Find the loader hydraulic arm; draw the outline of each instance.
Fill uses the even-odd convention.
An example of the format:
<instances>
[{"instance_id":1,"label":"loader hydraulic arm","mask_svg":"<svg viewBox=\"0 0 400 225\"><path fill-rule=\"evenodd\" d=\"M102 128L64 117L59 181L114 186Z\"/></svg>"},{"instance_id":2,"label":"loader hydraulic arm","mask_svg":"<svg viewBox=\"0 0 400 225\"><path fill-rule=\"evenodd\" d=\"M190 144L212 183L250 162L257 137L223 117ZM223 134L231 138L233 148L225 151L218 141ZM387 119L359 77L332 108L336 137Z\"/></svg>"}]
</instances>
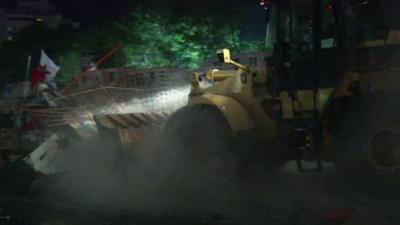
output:
<instances>
[{"instance_id":1,"label":"loader hydraulic arm","mask_svg":"<svg viewBox=\"0 0 400 225\"><path fill-rule=\"evenodd\" d=\"M228 49L221 49L217 51L217 55L221 63L224 63L233 65L241 69L245 69L247 68L243 65L231 59L230 52Z\"/></svg>"}]
</instances>

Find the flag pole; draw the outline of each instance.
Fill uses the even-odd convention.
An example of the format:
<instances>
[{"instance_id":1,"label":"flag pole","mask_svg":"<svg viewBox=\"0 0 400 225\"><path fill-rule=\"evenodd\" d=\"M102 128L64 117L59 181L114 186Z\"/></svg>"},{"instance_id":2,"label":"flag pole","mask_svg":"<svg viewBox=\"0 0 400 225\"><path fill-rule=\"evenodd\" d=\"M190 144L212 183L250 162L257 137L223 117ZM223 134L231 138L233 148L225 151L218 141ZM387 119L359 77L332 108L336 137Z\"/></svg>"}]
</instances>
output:
<instances>
[{"instance_id":1,"label":"flag pole","mask_svg":"<svg viewBox=\"0 0 400 225\"><path fill-rule=\"evenodd\" d=\"M72 89L72 86L81 80L89 70L89 68L88 68L84 70L76 77L62 90L61 91L62 94L66 95L71 87ZM94 64L97 66L98 66L102 63L107 59L120 50L123 46L121 43L119 43L105 55Z\"/></svg>"}]
</instances>

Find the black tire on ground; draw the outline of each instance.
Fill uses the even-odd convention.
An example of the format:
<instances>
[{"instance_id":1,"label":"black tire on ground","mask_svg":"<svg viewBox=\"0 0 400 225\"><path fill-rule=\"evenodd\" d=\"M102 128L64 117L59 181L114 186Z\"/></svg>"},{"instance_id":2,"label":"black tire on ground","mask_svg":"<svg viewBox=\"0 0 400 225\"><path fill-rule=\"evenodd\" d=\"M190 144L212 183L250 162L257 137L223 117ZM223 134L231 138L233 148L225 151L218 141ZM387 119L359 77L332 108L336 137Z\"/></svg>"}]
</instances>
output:
<instances>
[{"instance_id":1,"label":"black tire on ground","mask_svg":"<svg viewBox=\"0 0 400 225\"><path fill-rule=\"evenodd\" d=\"M225 207L235 194L235 177L236 163L229 149L232 138L231 130L223 114L216 107L205 105L197 105L183 108L174 113L167 122L163 130L165 139L157 155L158 163L159 189L158 193L161 199L166 198L166 202L173 208L182 209L185 211L202 212L217 211L221 207Z\"/></svg>"},{"instance_id":2,"label":"black tire on ground","mask_svg":"<svg viewBox=\"0 0 400 225\"><path fill-rule=\"evenodd\" d=\"M339 175L344 177L348 181L359 189L381 197L385 197L394 192L398 192L400 185L400 95L396 93L383 93L363 96L355 100L341 116L340 125L334 142L335 148L336 167Z\"/></svg>"},{"instance_id":3,"label":"black tire on ground","mask_svg":"<svg viewBox=\"0 0 400 225\"><path fill-rule=\"evenodd\" d=\"M190 163L199 165L214 158L225 157L232 139L232 135L230 127L223 114L215 106L203 105L196 105L189 107L185 107L179 110L172 115L167 122L164 128L166 146L168 146L168 151L172 151L175 155L180 157Z\"/></svg>"}]
</instances>

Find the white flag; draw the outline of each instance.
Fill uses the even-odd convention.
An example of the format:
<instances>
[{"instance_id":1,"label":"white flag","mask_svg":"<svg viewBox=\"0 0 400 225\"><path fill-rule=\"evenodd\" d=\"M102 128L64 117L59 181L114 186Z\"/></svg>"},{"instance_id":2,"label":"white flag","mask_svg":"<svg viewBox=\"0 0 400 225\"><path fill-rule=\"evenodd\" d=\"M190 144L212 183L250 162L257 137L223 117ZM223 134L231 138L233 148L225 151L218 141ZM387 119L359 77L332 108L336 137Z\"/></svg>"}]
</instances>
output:
<instances>
[{"instance_id":1,"label":"white flag","mask_svg":"<svg viewBox=\"0 0 400 225\"><path fill-rule=\"evenodd\" d=\"M49 81L54 79L56 75L60 68L60 67L55 64L47 55L43 50L41 50L40 65L42 66L46 66L46 72L47 70L48 74L46 74L46 81Z\"/></svg>"}]
</instances>

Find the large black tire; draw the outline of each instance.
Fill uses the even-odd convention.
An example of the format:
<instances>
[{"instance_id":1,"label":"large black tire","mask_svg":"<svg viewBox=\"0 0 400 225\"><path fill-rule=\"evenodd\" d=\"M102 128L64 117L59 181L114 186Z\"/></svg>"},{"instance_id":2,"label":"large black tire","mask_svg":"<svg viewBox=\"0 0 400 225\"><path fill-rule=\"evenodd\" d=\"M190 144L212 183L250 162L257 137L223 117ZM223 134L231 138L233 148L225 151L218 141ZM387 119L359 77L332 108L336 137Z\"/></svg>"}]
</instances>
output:
<instances>
[{"instance_id":1,"label":"large black tire","mask_svg":"<svg viewBox=\"0 0 400 225\"><path fill-rule=\"evenodd\" d=\"M232 139L232 135L231 130L223 114L215 106L201 105L196 105L189 107L185 107L179 110L171 116L164 127L165 141L166 146L170 152L182 159L181 163L185 162L194 165L203 166L201 165L213 159L220 159L223 157L227 156L228 149Z\"/></svg>"},{"instance_id":2,"label":"large black tire","mask_svg":"<svg viewBox=\"0 0 400 225\"><path fill-rule=\"evenodd\" d=\"M234 174L236 169L234 158L229 149L232 138L232 133L230 127L223 114L216 107L205 105L194 105L196 106L185 107L179 110L172 115L167 122L163 130L164 136L164 142L159 155L159 172L161 187L160 193L168 198L167 203L173 207L189 209L193 211L216 210L217 206L225 207L235 194L235 178Z\"/></svg>"},{"instance_id":3,"label":"large black tire","mask_svg":"<svg viewBox=\"0 0 400 225\"><path fill-rule=\"evenodd\" d=\"M342 115L340 122L340 126L335 141L336 161L337 172L357 188L382 197L388 196L394 192L398 192L400 185L400 96L395 93L383 93L373 95L363 96L355 100Z\"/></svg>"}]
</instances>

